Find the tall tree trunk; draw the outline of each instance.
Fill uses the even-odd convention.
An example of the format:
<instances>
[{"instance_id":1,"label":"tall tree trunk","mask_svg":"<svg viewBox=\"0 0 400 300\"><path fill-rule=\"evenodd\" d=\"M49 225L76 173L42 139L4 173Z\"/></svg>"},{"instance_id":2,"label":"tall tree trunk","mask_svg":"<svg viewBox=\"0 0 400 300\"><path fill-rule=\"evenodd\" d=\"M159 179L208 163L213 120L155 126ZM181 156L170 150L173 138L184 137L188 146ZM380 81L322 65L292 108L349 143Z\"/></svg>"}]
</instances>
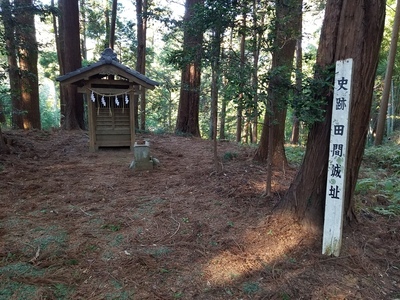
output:
<instances>
[{"instance_id":1,"label":"tall tree trunk","mask_svg":"<svg viewBox=\"0 0 400 300\"><path fill-rule=\"evenodd\" d=\"M296 49L296 87L294 95L295 99L293 100L297 102L302 92L302 55L302 35L300 35L297 40ZM296 115L296 111L294 111L293 114L291 139L290 140L291 144L297 145L299 143L300 123L298 118ZM302 33L302 28L301 31Z\"/></svg>"},{"instance_id":2,"label":"tall tree trunk","mask_svg":"<svg viewBox=\"0 0 400 300\"><path fill-rule=\"evenodd\" d=\"M4 0L0 2L2 12L2 16L4 29L4 34L5 44L8 63L8 70L10 86L10 90L12 111L12 128L23 128L23 122L20 116L22 112L21 101L21 94L20 85L19 68L17 60L17 47L15 37L15 20L13 19L11 6L9 0Z\"/></svg>"},{"instance_id":3,"label":"tall tree trunk","mask_svg":"<svg viewBox=\"0 0 400 300\"><path fill-rule=\"evenodd\" d=\"M4 110L3 103L0 102L0 124L3 123L7 122L6 121L5 113Z\"/></svg>"},{"instance_id":4,"label":"tall tree trunk","mask_svg":"<svg viewBox=\"0 0 400 300\"><path fill-rule=\"evenodd\" d=\"M220 140L222 140L226 139L226 131L225 129L226 125L227 107L227 103L228 105L230 99L225 95L222 100L221 103L220 124L220 132L219 136ZM226 73L229 72L226 68L223 75L224 78L222 84L224 90L227 90L230 81L225 78L228 74ZM229 38L229 42L228 49L233 49L233 39L234 31L230 30ZM228 51L228 57L227 55L228 63L230 66L232 63L232 55L231 51ZM223 54L225 50L222 50L221 53Z\"/></svg>"},{"instance_id":5,"label":"tall tree trunk","mask_svg":"<svg viewBox=\"0 0 400 300\"><path fill-rule=\"evenodd\" d=\"M183 66L181 80L180 96L177 121L175 131L179 133L185 133L200 137L199 122L199 109L200 93L201 63L201 48L203 40L203 33L199 32L193 33L193 31L190 27L190 22L193 16L195 6L203 4L203 0L186 0L185 6L184 27L184 36L183 51L191 56L191 60Z\"/></svg>"},{"instance_id":6,"label":"tall tree trunk","mask_svg":"<svg viewBox=\"0 0 400 300\"><path fill-rule=\"evenodd\" d=\"M267 164L266 185L266 191L265 193L267 198L271 198L272 196L272 182L273 166L272 162L274 137L273 122L272 118L268 118L268 142L269 148L268 146ZM272 100L268 102L267 110L271 112L273 111L273 104Z\"/></svg>"},{"instance_id":7,"label":"tall tree trunk","mask_svg":"<svg viewBox=\"0 0 400 300\"><path fill-rule=\"evenodd\" d=\"M225 130L226 119L227 101L224 97L221 102L220 122L220 129L219 136L220 140L226 139Z\"/></svg>"},{"instance_id":8,"label":"tall tree trunk","mask_svg":"<svg viewBox=\"0 0 400 300\"><path fill-rule=\"evenodd\" d=\"M110 9L109 0L104 0L104 11L105 29L105 34L104 48L107 48L109 44L110 38Z\"/></svg>"},{"instance_id":9,"label":"tall tree trunk","mask_svg":"<svg viewBox=\"0 0 400 300\"><path fill-rule=\"evenodd\" d=\"M253 34L255 41L254 40L253 59L253 66L252 83L254 96L253 99L253 105L252 120L253 124L252 133L252 137L251 139L252 143L257 143L258 137L258 76L259 60L260 52L262 45L264 30L260 30L259 28L263 28L264 26L265 17L262 13L260 23L259 25L258 8L258 2L255 0L253 0L253 28L254 32Z\"/></svg>"},{"instance_id":10,"label":"tall tree trunk","mask_svg":"<svg viewBox=\"0 0 400 300\"><path fill-rule=\"evenodd\" d=\"M1 126L1 123L0 125L0 154L4 154L9 153L9 149L3 137Z\"/></svg>"},{"instance_id":11,"label":"tall tree trunk","mask_svg":"<svg viewBox=\"0 0 400 300\"><path fill-rule=\"evenodd\" d=\"M56 48L57 56L60 72L61 74L65 74L64 68L64 64L63 60L64 54L62 44L63 46L64 42L65 41L61 40L61 37L59 33L59 25L62 21L58 19L59 23L57 23L57 16L55 12L54 14L55 9L55 5L54 0L51 0L51 6L53 9L52 19L54 35L55 39L55 44Z\"/></svg>"},{"instance_id":12,"label":"tall tree trunk","mask_svg":"<svg viewBox=\"0 0 400 300\"><path fill-rule=\"evenodd\" d=\"M137 25L137 41L138 39L137 56L136 71L144 75L146 70L145 65L146 67L146 47L147 25L147 0L136 0ZM140 91L140 129L145 131L145 127L146 121L145 122L146 115L146 91L143 87Z\"/></svg>"},{"instance_id":13,"label":"tall tree trunk","mask_svg":"<svg viewBox=\"0 0 400 300\"><path fill-rule=\"evenodd\" d=\"M64 19L61 14L58 18L56 13L53 13L53 27L55 38L56 48L59 67L60 74L66 74L64 64L65 66L64 60L65 56L64 41L64 35L63 31L65 27L63 23ZM60 125L65 128L66 104L66 98L64 94L65 87L60 86ZM58 8L61 12L63 8L62 5L62 1L58 0ZM51 3L54 8L54 0Z\"/></svg>"},{"instance_id":14,"label":"tall tree trunk","mask_svg":"<svg viewBox=\"0 0 400 300\"><path fill-rule=\"evenodd\" d=\"M390 49L388 59L385 77L384 88L380 105L378 120L377 124L376 135L374 143L377 146L382 144L385 128L386 119L389 99L390 92L392 84L392 76L395 62L395 58L397 50L397 45L399 32L400 22L400 0L398 0L397 3L394 22L393 26Z\"/></svg>"},{"instance_id":15,"label":"tall tree trunk","mask_svg":"<svg viewBox=\"0 0 400 300\"><path fill-rule=\"evenodd\" d=\"M240 80L238 100L237 109L236 132L236 142L240 143L242 138L243 124L243 107L245 99L244 98L244 91L243 91L245 83L244 84L245 78L245 74L244 70L245 66L246 35L247 21L247 14L245 8L246 7L242 7L243 11L242 16L241 33L240 38L241 36L240 49Z\"/></svg>"},{"instance_id":16,"label":"tall tree trunk","mask_svg":"<svg viewBox=\"0 0 400 300\"><path fill-rule=\"evenodd\" d=\"M211 130L212 134L214 160L215 170L217 173L220 172L220 165L218 157L217 148L217 131L218 109L218 96L220 73L220 58L222 37L222 33L219 28L214 30L212 40L212 72L211 95L211 112L212 126Z\"/></svg>"},{"instance_id":17,"label":"tall tree trunk","mask_svg":"<svg viewBox=\"0 0 400 300\"><path fill-rule=\"evenodd\" d=\"M356 0L352 1L340 0L328 0L320 40L317 57L317 65L322 68L327 68L331 66L338 60L353 58L353 74L357 74L353 79L353 85L349 133L349 144L347 156L348 165L346 176L345 212L348 221L354 217L354 191L365 145L368 127L373 92L375 73L378 61L378 56L384 27L385 7L385 0ZM321 228L323 220L323 207L325 200L326 183L328 166L330 129L333 97L332 91L322 91L321 96L325 96L327 101L325 121L312 125L308 136L307 147L303 163L285 196L277 207L286 213L291 213L297 219ZM314 75L318 79L318 73Z\"/></svg>"},{"instance_id":18,"label":"tall tree trunk","mask_svg":"<svg viewBox=\"0 0 400 300\"><path fill-rule=\"evenodd\" d=\"M141 59L142 57L141 50L143 35L143 21L142 17L143 11L143 1L141 0L136 0L136 11L137 33L137 44L136 55L136 72L137 70L140 74L141 73L142 63ZM134 97L134 104L135 124L135 128L140 129L139 122L139 101L141 93L141 91L139 90L135 92Z\"/></svg>"},{"instance_id":19,"label":"tall tree trunk","mask_svg":"<svg viewBox=\"0 0 400 300\"><path fill-rule=\"evenodd\" d=\"M82 26L81 31L82 36L81 41L81 46L82 58L85 60L87 60L87 32L86 21L87 23L86 16L86 0L80 0L79 4L80 4L81 25ZM52 0L52 4L54 1L55 0Z\"/></svg>"},{"instance_id":20,"label":"tall tree trunk","mask_svg":"<svg viewBox=\"0 0 400 300\"><path fill-rule=\"evenodd\" d=\"M59 8L61 13L60 18L61 19L59 29L60 39L60 43L63 42L62 47L62 55L63 69L65 74L81 68L82 64L81 60L80 43L79 12L78 0L59 0ZM62 86L63 90L61 94L64 99L60 102L65 104L65 116L63 127L68 130L79 129L84 129L84 118L83 95L77 93L77 87L74 85Z\"/></svg>"},{"instance_id":21,"label":"tall tree trunk","mask_svg":"<svg viewBox=\"0 0 400 300\"><path fill-rule=\"evenodd\" d=\"M113 0L112 5L112 9L111 22L110 29L109 44L109 48L114 49L115 39L115 28L116 24L117 6L117 0Z\"/></svg>"},{"instance_id":22,"label":"tall tree trunk","mask_svg":"<svg viewBox=\"0 0 400 300\"><path fill-rule=\"evenodd\" d=\"M15 13L17 25L16 30L16 37L19 43L18 48L18 52L20 72L21 77L20 80L21 102L22 106L21 108L23 112L20 116L22 117L23 129L41 128L39 98L39 93L38 70L37 66L38 60L38 46L36 40L35 23L33 11L33 0L15 0Z\"/></svg>"},{"instance_id":23,"label":"tall tree trunk","mask_svg":"<svg viewBox=\"0 0 400 300\"><path fill-rule=\"evenodd\" d=\"M274 139L273 146L273 154L272 162L274 166L281 167L286 167L287 163L284 147L284 138L285 124L287 108L286 103L289 96L290 80L293 65L294 53L297 39L301 29L302 0L292 0L288 1L280 0L276 0L276 21L274 30L275 34L271 71L271 76L268 89L268 97L273 103L273 111L271 115L266 109L263 128L259 146L255 155L255 160L266 160L268 155L268 131L269 118L273 118L273 135Z\"/></svg>"}]
</instances>

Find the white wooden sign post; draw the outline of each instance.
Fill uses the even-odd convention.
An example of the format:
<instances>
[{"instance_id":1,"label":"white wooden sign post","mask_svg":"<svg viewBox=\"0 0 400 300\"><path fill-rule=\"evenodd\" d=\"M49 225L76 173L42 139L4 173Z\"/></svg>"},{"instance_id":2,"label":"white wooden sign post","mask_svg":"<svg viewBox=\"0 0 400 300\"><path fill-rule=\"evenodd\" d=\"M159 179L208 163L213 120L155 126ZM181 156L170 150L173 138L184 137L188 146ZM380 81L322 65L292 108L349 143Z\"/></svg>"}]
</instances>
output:
<instances>
[{"instance_id":1,"label":"white wooden sign post","mask_svg":"<svg viewBox=\"0 0 400 300\"><path fill-rule=\"evenodd\" d=\"M334 89L332 118L331 129L328 168L326 198L323 237L322 253L326 255L332 255L339 256L342 239L343 214L346 178L346 164L348 140L349 118L351 103L351 91L353 62L352 58L336 62L336 68Z\"/></svg>"}]
</instances>

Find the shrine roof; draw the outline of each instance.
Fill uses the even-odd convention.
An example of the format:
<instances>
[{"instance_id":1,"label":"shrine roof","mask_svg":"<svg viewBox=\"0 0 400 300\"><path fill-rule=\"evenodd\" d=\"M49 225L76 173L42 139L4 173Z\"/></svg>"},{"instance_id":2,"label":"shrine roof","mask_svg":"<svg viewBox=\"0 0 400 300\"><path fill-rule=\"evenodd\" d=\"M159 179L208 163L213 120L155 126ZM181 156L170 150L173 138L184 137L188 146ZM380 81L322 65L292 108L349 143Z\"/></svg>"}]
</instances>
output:
<instances>
[{"instance_id":1,"label":"shrine roof","mask_svg":"<svg viewBox=\"0 0 400 300\"><path fill-rule=\"evenodd\" d=\"M154 89L155 86L159 85L159 83L147 77L139 72L128 67L120 63L115 53L112 49L108 48L103 51L103 52L99 61L85 67L80 68L76 70L60 76L55 79L62 83L66 83L75 84L85 80L89 80L95 78L104 77L110 75L114 75L122 77L131 82L144 86L145 88Z\"/></svg>"}]
</instances>

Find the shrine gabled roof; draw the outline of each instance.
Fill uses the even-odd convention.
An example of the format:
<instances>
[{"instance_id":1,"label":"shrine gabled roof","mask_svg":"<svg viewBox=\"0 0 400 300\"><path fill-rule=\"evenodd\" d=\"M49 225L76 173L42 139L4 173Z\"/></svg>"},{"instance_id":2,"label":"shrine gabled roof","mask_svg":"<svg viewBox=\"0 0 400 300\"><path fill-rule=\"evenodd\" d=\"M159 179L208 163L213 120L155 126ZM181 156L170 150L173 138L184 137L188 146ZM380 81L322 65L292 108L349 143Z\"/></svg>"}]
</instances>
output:
<instances>
[{"instance_id":1,"label":"shrine gabled roof","mask_svg":"<svg viewBox=\"0 0 400 300\"><path fill-rule=\"evenodd\" d=\"M94 77L101 75L103 76L110 75L116 75L125 78L130 82L134 82L145 87L145 88L154 89L155 86L159 85L159 83L132 69L120 63L115 53L112 49L108 48L103 51L103 52L99 61L87 66L68 73L64 75L59 76L56 80L62 83L71 83L69 84L77 83L83 80L89 80Z\"/></svg>"}]
</instances>

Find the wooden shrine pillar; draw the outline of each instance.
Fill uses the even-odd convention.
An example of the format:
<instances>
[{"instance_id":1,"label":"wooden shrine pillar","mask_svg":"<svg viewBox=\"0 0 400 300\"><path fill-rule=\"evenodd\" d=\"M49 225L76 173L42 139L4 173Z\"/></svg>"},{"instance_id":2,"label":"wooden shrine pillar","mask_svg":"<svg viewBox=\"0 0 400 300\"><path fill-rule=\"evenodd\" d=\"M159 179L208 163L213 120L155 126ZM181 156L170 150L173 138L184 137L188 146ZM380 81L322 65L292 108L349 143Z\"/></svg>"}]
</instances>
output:
<instances>
[{"instance_id":1,"label":"wooden shrine pillar","mask_svg":"<svg viewBox=\"0 0 400 300\"><path fill-rule=\"evenodd\" d=\"M131 138L130 145L130 150L133 151L135 143L135 123L134 102L134 98L135 90L134 86L131 86L131 90L129 94L130 108L130 134Z\"/></svg>"},{"instance_id":2,"label":"wooden shrine pillar","mask_svg":"<svg viewBox=\"0 0 400 300\"><path fill-rule=\"evenodd\" d=\"M88 107L88 117L89 137L89 150L90 152L94 152L99 149L96 146L96 129L95 131L96 125L96 115L95 102L94 104L91 98L91 93L90 91L87 87L85 95Z\"/></svg>"}]
</instances>

